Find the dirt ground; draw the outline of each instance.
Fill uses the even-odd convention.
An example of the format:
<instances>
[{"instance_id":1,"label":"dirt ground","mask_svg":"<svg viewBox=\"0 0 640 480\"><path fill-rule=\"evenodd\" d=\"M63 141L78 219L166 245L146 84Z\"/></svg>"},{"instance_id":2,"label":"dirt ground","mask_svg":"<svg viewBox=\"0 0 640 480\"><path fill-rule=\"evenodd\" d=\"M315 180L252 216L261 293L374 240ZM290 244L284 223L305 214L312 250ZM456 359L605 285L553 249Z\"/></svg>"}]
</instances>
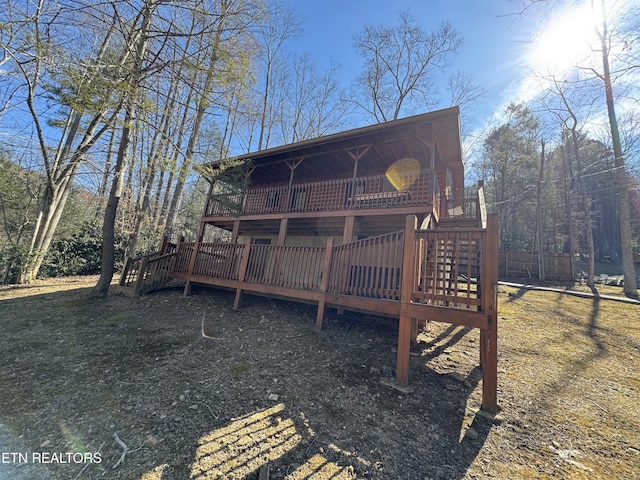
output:
<instances>
[{"instance_id":1,"label":"dirt ground","mask_svg":"<svg viewBox=\"0 0 640 480\"><path fill-rule=\"evenodd\" d=\"M411 355L410 391L402 392L386 384L394 375L397 335L395 321L331 311L321 333L314 332L315 307L246 295L238 312L231 309L233 294L197 286L187 298L177 286L134 299L113 294L101 301L86 297L96 278L67 278L0 290L0 455L0 479L259 479L309 479L457 479L506 478L640 479L640 307L607 300L576 298L565 294L499 287L499 415L494 418L480 413L481 389L477 331L430 322Z\"/></svg>"}]
</instances>

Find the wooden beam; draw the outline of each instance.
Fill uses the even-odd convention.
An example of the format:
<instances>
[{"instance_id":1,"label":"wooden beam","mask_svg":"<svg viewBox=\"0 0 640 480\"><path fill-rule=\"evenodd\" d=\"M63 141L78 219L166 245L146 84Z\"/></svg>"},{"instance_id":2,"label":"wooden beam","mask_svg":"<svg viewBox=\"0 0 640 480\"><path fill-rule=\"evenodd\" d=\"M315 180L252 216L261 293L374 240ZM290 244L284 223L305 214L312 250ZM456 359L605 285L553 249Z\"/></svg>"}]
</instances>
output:
<instances>
[{"instance_id":1,"label":"wooden beam","mask_svg":"<svg viewBox=\"0 0 640 480\"><path fill-rule=\"evenodd\" d=\"M280 222L279 235L278 233L277 245L284 245L286 240L287 231L288 223L288 218L282 218Z\"/></svg>"},{"instance_id":2,"label":"wooden beam","mask_svg":"<svg viewBox=\"0 0 640 480\"><path fill-rule=\"evenodd\" d=\"M330 270L333 242L333 237L329 237L327 241L325 256L322 273L322 277L320 291L323 294L327 292L328 282L330 275ZM319 302L316 321L316 329L319 333L321 330L324 317L326 301L324 294Z\"/></svg>"},{"instance_id":3,"label":"wooden beam","mask_svg":"<svg viewBox=\"0 0 640 480\"><path fill-rule=\"evenodd\" d=\"M411 303L401 306L401 315L413 318L427 318L432 321L464 326L472 328L487 329L489 324L487 316L482 312L478 312L471 310L415 303Z\"/></svg>"},{"instance_id":4,"label":"wooden beam","mask_svg":"<svg viewBox=\"0 0 640 480\"><path fill-rule=\"evenodd\" d=\"M498 331L497 301L499 237L497 216L493 214L488 216L483 256L482 289L482 312L488 316L488 328L480 331L480 343L482 363L483 381L482 409L491 413L497 413L497 391Z\"/></svg>"},{"instance_id":5,"label":"wooden beam","mask_svg":"<svg viewBox=\"0 0 640 480\"><path fill-rule=\"evenodd\" d=\"M341 210L308 211L281 213L251 214L243 215L241 220L245 221L254 220L279 220L282 218L320 218L343 217L354 212L346 208ZM401 207L379 208L357 208L357 216L409 215L411 214L422 215L432 212L432 206L429 202L424 204L405 206ZM213 216L204 218L202 220L215 225L218 222L226 221L230 222L240 219L237 217L217 217Z\"/></svg>"},{"instance_id":6,"label":"wooden beam","mask_svg":"<svg viewBox=\"0 0 640 480\"><path fill-rule=\"evenodd\" d=\"M135 285L134 290L134 296L140 296L145 274L148 258L149 257L145 256L141 260L139 266Z\"/></svg>"},{"instance_id":7,"label":"wooden beam","mask_svg":"<svg viewBox=\"0 0 640 480\"><path fill-rule=\"evenodd\" d=\"M409 370L410 350L412 327L412 317L403 314L404 306L410 304L415 281L414 266L415 231L417 227L417 217L414 215L409 215L406 219L404 241L402 268L401 292L400 296L401 312L399 323L396 374L396 382L402 386L407 386L409 379Z\"/></svg>"},{"instance_id":8,"label":"wooden beam","mask_svg":"<svg viewBox=\"0 0 640 480\"><path fill-rule=\"evenodd\" d=\"M346 216L344 220L344 226L342 244L352 242L354 223L355 217L352 215L350 216Z\"/></svg>"},{"instance_id":9,"label":"wooden beam","mask_svg":"<svg viewBox=\"0 0 640 480\"><path fill-rule=\"evenodd\" d=\"M236 243L238 239L239 234L240 220L235 220L233 223L233 228L230 243Z\"/></svg>"},{"instance_id":10,"label":"wooden beam","mask_svg":"<svg viewBox=\"0 0 640 480\"><path fill-rule=\"evenodd\" d=\"M411 345L416 347L417 343L417 338L419 331L418 319L416 318L412 318L411 321Z\"/></svg>"},{"instance_id":11,"label":"wooden beam","mask_svg":"<svg viewBox=\"0 0 640 480\"><path fill-rule=\"evenodd\" d=\"M189 263L187 273L190 277L194 269L197 259L199 247L203 239L204 231L206 224L204 221L202 221L199 228L198 235L194 244ZM189 296L191 292L192 285L191 281L187 280L184 287L183 296Z\"/></svg>"},{"instance_id":12,"label":"wooden beam","mask_svg":"<svg viewBox=\"0 0 640 480\"><path fill-rule=\"evenodd\" d=\"M356 311L371 313L398 318L400 313L400 303L396 301L374 298L361 297L349 295L341 295L328 293L324 295L326 304L339 308Z\"/></svg>"},{"instance_id":13,"label":"wooden beam","mask_svg":"<svg viewBox=\"0 0 640 480\"><path fill-rule=\"evenodd\" d=\"M238 283L234 300L233 309L238 310L241 299L242 293L242 285L244 281L246 274L249 259L251 251L251 244L253 240L252 238L248 238L243 251L239 270Z\"/></svg>"}]
</instances>

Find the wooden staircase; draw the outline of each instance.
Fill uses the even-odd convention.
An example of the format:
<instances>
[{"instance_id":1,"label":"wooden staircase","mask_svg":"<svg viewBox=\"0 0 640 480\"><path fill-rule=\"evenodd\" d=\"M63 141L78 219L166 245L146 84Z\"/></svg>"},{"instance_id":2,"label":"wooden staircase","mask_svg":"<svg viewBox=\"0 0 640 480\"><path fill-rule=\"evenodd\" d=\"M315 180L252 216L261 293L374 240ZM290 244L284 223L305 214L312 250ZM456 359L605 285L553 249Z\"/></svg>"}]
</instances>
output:
<instances>
[{"instance_id":1,"label":"wooden staircase","mask_svg":"<svg viewBox=\"0 0 640 480\"><path fill-rule=\"evenodd\" d=\"M176 258L176 245L168 242L166 238L163 241L160 251L127 259L125 266L118 285L115 291L130 296L140 296L162 287L172 280Z\"/></svg>"}]
</instances>

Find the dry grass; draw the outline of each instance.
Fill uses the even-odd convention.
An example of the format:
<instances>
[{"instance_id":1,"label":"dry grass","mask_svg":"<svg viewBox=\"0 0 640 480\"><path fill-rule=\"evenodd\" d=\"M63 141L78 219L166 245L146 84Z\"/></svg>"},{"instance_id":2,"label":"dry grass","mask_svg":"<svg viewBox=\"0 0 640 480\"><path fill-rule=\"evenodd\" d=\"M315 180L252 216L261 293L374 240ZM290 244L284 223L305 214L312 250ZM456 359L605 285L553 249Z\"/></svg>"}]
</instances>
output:
<instances>
[{"instance_id":1,"label":"dry grass","mask_svg":"<svg viewBox=\"0 0 640 480\"><path fill-rule=\"evenodd\" d=\"M512 448L519 461L496 466L496 473L503 478L627 478L640 478L640 383L637 376L640 366L640 307L606 300L577 298L557 293L526 291L502 287L500 298L500 402L512 410L505 412L509 433L501 436L505 448Z\"/></svg>"},{"instance_id":2,"label":"dry grass","mask_svg":"<svg viewBox=\"0 0 640 480\"><path fill-rule=\"evenodd\" d=\"M308 307L248 297L240 311L231 311L232 294L203 289L186 299L175 289L135 299L113 296L95 303L85 297L96 278L43 281L32 287L0 288L0 355L10 362L0 373L0 421L31 450L102 449L104 464L87 467L78 478L161 480L193 478L258 478L258 467L271 464L271 478L598 479L640 479L640 306L549 292L499 287L499 401L502 413L492 422L477 414L482 388L477 369L477 332L430 323L411 359L412 394L404 395L379 383L394 361L394 328L354 317L329 319L320 336L313 331L315 312ZM81 466L51 465L52 479L74 478ZM115 429L131 449L124 464L113 468L122 451L111 439ZM201 337L202 315L207 315L206 332L222 341ZM479 434L475 440L464 436L469 425ZM150 435L158 440L158 445L140 447ZM620 289L598 287L602 294L617 293ZM463 374L464 383L451 380L453 373Z\"/></svg>"}]
</instances>

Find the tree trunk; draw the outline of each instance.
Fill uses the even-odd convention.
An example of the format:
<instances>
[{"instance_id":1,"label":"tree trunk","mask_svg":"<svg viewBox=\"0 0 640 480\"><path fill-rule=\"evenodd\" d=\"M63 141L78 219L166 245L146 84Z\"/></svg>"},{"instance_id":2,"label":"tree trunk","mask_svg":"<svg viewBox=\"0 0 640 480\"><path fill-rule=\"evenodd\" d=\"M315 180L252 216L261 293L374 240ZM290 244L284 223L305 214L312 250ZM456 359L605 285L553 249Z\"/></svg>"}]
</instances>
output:
<instances>
[{"instance_id":1,"label":"tree trunk","mask_svg":"<svg viewBox=\"0 0 640 480\"><path fill-rule=\"evenodd\" d=\"M180 169L176 185L167 217L167 222L165 228L165 236L171 239L171 234L176 222L179 209L181 205L185 182L190 171L200 134L202 124L215 78L215 68L217 64L218 46L220 44L225 26L225 18L231 3L224 1L221 4L220 22L216 30L211 53L204 83L198 102L194 119L183 162Z\"/></svg>"},{"instance_id":2,"label":"tree trunk","mask_svg":"<svg viewBox=\"0 0 640 480\"><path fill-rule=\"evenodd\" d=\"M608 32L606 19L603 14L602 31L599 32L602 51L603 73L602 78L605 89L605 94L615 160L616 175L619 192L618 196L620 232L625 295L632 298L638 298L637 281L633 260L632 245L632 236L630 214L629 196L624 154L622 149L614 101L609 59ZM606 11L605 2L601 1L603 13Z\"/></svg>"},{"instance_id":3,"label":"tree trunk","mask_svg":"<svg viewBox=\"0 0 640 480\"><path fill-rule=\"evenodd\" d=\"M566 148L563 144L561 147L562 162L563 168L565 206L567 214L568 237L570 260L570 267L573 276L576 272L575 263L575 237L572 205L571 196L571 188L570 184L571 178L571 170L568 164L567 156L565 152Z\"/></svg>"},{"instance_id":4,"label":"tree trunk","mask_svg":"<svg viewBox=\"0 0 640 480\"><path fill-rule=\"evenodd\" d=\"M93 291L96 297L106 297L115 269L115 223L118 207L122 193L126 168L126 164L131 138L132 124L135 117L134 113L136 108L138 89L140 82L143 62L148 42L148 34L156 4L156 0L147 0L143 8L143 17L140 31L135 31L134 35L137 35L136 50L133 69L129 82L132 88L127 97L124 121L116 161L115 170L109 197L105 210L103 226L102 260L100 277Z\"/></svg>"},{"instance_id":5,"label":"tree trunk","mask_svg":"<svg viewBox=\"0 0 640 480\"><path fill-rule=\"evenodd\" d=\"M542 198L542 185L544 174L545 144L544 139L541 142L541 154L539 175L537 187L536 223L536 239L538 251L537 253L538 265L538 279L541 281L545 281L544 261L543 246L541 202Z\"/></svg>"}]
</instances>

